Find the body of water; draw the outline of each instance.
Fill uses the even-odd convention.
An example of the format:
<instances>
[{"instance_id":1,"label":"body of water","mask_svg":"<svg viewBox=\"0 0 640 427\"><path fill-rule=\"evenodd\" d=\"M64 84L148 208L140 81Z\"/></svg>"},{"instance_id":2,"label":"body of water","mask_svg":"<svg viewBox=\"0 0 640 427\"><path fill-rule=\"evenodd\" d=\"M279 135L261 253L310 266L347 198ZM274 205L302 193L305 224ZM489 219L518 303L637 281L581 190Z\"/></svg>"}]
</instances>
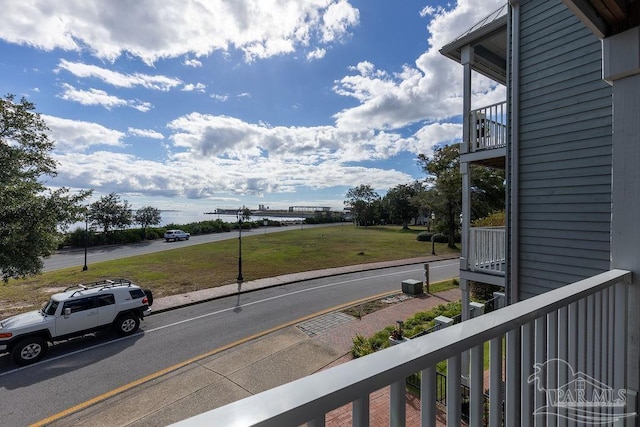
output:
<instances>
[{"instance_id":1,"label":"body of water","mask_svg":"<svg viewBox=\"0 0 640 427\"><path fill-rule=\"evenodd\" d=\"M164 227L170 224L183 225L204 221L211 221L219 219L224 222L231 223L237 222L236 215L210 214L206 214L202 212L194 212L171 210L161 211L161 221L158 227ZM299 222L305 218L299 217L283 217L258 215L250 218L251 221L260 221L265 218L272 221L289 222ZM84 230L85 224L83 221L70 225L68 231L71 232L79 228ZM138 228L139 224L132 224L131 228Z\"/></svg>"},{"instance_id":2,"label":"body of water","mask_svg":"<svg viewBox=\"0 0 640 427\"><path fill-rule=\"evenodd\" d=\"M177 211L161 211L161 221L160 226L165 226L169 224L187 224L197 222L219 220L229 223L234 223L238 221L235 215L213 214L209 214L193 212ZM299 222L305 218L299 217L282 217L258 215L250 218L251 221L259 221L265 218L272 221L291 222Z\"/></svg>"}]
</instances>

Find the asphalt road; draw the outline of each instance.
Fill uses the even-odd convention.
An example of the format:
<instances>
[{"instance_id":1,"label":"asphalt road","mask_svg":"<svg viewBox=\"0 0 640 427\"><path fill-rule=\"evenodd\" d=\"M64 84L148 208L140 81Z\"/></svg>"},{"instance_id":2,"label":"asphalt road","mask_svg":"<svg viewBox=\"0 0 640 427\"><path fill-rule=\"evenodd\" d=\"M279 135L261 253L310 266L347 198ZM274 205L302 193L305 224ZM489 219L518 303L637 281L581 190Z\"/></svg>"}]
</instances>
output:
<instances>
[{"instance_id":1,"label":"asphalt road","mask_svg":"<svg viewBox=\"0 0 640 427\"><path fill-rule=\"evenodd\" d=\"M305 281L212 301L153 315L146 318L139 333L127 338L120 338L110 333L72 340L54 346L44 360L28 367L18 368L12 364L8 355L0 355L0 409L2 424L8 426L20 426L35 422L168 367L258 333L344 303L388 291L399 290L401 281L410 278L423 280L423 264L341 275ZM433 282L458 276L459 260L449 260L430 263L430 277Z\"/></svg>"},{"instance_id":2,"label":"asphalt road","mask_svg":"<svg viewBox=\"0 0 640 427\"><path fill-rule=\"evenodd\" d=\"M194 245L238 238L238 231L192 236L189 240L167 242L162 239L135 244L102 246L87 249L87 264L89 268L93 263L129 257ZM43 271L48 271L77 266L83 268L85 254L83 249L64 249L45 259ZM274 233L295 230L334 226L342 226L341 222L331 224L324 224L296 226L270 227L242 231L243 236L268 233Z\"/></svg>"}]
</instances>

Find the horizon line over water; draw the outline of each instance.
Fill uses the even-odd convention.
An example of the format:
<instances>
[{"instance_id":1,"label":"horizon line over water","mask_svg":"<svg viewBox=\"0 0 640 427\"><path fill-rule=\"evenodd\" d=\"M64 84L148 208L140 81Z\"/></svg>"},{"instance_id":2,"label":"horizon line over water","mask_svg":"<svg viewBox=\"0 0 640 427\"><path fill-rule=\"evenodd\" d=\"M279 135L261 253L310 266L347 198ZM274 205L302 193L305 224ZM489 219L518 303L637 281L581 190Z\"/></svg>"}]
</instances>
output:
<instances>
[{"instance_id":1,"label":"horizon line over water","mask_svg":"<svg viewBox=\"0 0 640 427\"><path fill-rule=\"evenodd\" d=\"M161 222L159 226L163 227L170 224L182 225L204 221L214 221L218 219L224 222L231 223L237 222L237 219L235 215L228 215L213 213L207 214L203 212L182 211L176 210L161 210ZM266 219L274 221L300 221L305 219L302 217L287 217L273 216L258 215L250 217L250 220L255 221Z\"/></svg>"},{"instance_id":2,"label":"horizon line over water","mask_svg":"<svg viewBox=\"0 0 640 427\"><path fill-rule=\"evenodd\" d=\"M214 213L206 214L204 212L169 210L160 210L161 216L161 220L160 224L153 227L165 227L170 224L179 225L177 226L206 221L213 221L219 219L224 222L231 223L237 222L236 215L226 215ZM302 217L289 217L269 216L259 215L257 216L252 216L250 220L255 221L260 221L266 218L267 220L286 222L297 222L305 219ZM85 221L71 224L66 232L74 232L76 229L85 229ZM133 223L127 228L138 228L139 224Z\"/></svg>"}]
</instances>

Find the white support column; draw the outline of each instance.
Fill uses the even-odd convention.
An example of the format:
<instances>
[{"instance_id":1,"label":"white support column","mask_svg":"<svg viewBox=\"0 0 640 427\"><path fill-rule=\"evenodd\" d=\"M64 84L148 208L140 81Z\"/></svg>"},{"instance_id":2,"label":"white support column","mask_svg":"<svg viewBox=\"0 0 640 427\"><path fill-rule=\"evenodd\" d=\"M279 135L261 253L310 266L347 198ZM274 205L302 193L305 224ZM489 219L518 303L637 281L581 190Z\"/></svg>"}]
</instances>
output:
<instances>
[{"instance_id":1,"label":"white support column","mask_svg":"<svg viewBox=\"0 0 640 427\"><path fill-rule=\"evenodd\" d=\"M463 67L463 136L460 148L461 154L465 154L471 151L469 146L470 136L470 122L469 117L471 110L471 94L472 96L471 88L472 66L474 59L474 49L470 44L461 48L461 63Z\"/></svg>"},{"instance_id":2,"label":"white support column","mask_svg":"<svg viewBox=\"0 0 640 427\"><path fill-rule=\"evenodd\" d=\"M460 145L460 155L470 152L470 119L469 117L471 109L471 78L472 66L474 58L474 51L472 46L468 45L462 48L461 55L461 63L464 69L463 84L463 130L462 141ZM461 212L462 216L461 231L461 268L466 270L468 267L469 253L469 233L471 204L469 165L465 162L460 162L460 170L462 177L462 208ZM470 299L468 284L466 279L460 279L460 287L462 295L462 317L463 321L469 319L469 310L468 306ZM463 367L467 367L468 363L464 359L468 360L466 355L463 359ZM468 370L468 368L464 368L463 376Z\"/></svg>"},{"instance_id":3,"label":"white support column","mask_svg":"<svg viewBox=\"0 0 640 427\"><path fill-rule=\"evenodd\" d=\"M640 27L636 27L604 39L602 44L603 54L603 78L613 85L612 186L611 249L611 267L629 269L633 274L633 282L629 288L626 304L629 308L627 320L625 387L633 392L628 394L627 407L638 408L637 393L640 388L640 303L640 244L640 229L637 225L640 214L640 170L640 122L639 118L640 106Z\"/></svg>"}]
</instances>

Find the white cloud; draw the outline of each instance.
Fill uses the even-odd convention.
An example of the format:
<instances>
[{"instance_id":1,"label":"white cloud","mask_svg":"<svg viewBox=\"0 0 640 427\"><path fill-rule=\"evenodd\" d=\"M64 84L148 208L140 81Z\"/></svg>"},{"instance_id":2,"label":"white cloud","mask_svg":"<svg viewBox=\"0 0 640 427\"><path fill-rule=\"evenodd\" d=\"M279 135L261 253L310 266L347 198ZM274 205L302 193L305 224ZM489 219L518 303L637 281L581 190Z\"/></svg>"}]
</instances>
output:
<instances>
[{"instance_id":1,"label":"white cloud","mask_svg":"<svg viewBox=\"0 0 640 427\"><path fill-rule=\"evenodd\" d=\"M162 1L144 0L133 2L109 2L78 0L67 0L61 2L47 3L23 1L9 2L3 5L4 19L0 31L0 38L11 43L26 44L45 50L87 51L101 59L113 61L126 52L151 65L160 58L171 58L189 54L199 57L217 51L227 52L233 49L243 52L248 61L294 52L300 46L331 43L347 35L350 28L358 24L358 11L345 0L300 0L281 3L276 7L269 1L236 0L232 2L185 0ZM190 66L198 65L195 59L184 62Z\"/></svg>"},{"instance_id":2,"label":"white cloud","mask_svg":"<svg viewBox=\"0 0 640 427\"><path fill-rule=\"evenodd\" d=\"M331 4L327 8L322 18L324 25L322 28L322 39L326 42L331 42L342 37L347 34L350 28L356 25L359 21L359 11L355 9L345 0L341 0Z\"/></svg>"},{"instance_id":3,"label":"white cloud","mask_svg":"<svg viewBox=\"0 0 640 427\"><path fill-rule=\"evenodd\" d=\"M210 97L218 101L222 102L226 102L229 98L229 96L228 95L216 94L211 94Z\"/></svg>"},{"instance_id":4,"label":"white cloud","mask_svg":"<svg viewBox=\"0 0 640 427\"><path fill-rule=\"evenodd\" d=\"M164 139L164 137L162 133L153 130L147 129L140 129L129 127L127 131L130 135L144 137L154 139L160 139L160 140Z\"/></svg>"},{"instance_id":5,"label":"white cloud","mask_svg":"<svg viewBox=\"0 0 640 427\"><path fill-rule=\"evenodd\" d=\"M322 59L326 54L326 49L322 48L318 48L308 53L307 54L306 56L308 60L315 60Z\"/></svg>"},{"instance_id":6,"label":"white cloud","mask_svg":"<svg viewBox=\"0 0 640 427\"><path fill-rule=\"evenodd\" d=\"M83 152L91 147L104 145L115 147L123 147L122 139L126 136L121 132L107 128L99 124L67 119L48 115L42 115L42 117L49 128L52 139L55 141L55 150L61 152L73 152L71 153Z\"/></svg>"},{"instance_id":7,"label":"white cloud","mask_svg":"<svg viewBox=\"0 0 640 427\"><path fill-rule=\"evenodd\" d=\"M194 91L203 92L204 94L206 87L207 86L201 83L196 83L198 84L185 84L182 90L185 91Z\"/></svg>"},{"instance_id":8,"label":"white cloud","mask_svg":"<svg viewBox=\"0 0 640 427\"><path fill-rule=\"evenodd\" d=\"M109 94L102 90L91 88L88 90L84 90L78 89L68 84L63 84L64 92L58 96L62 99L69 101L77 102L83 105L95 105L110 109L114 107L130 107L142 112L146 112L154 107L150 103L137 100L126 100Z\"/></svg>"},{"instance_id":9,"label":"white cloud","mask_svg":"<svg viewBox=\"0 0 640 427\"><path fill-rule=\"evenodd\" d=\"M491 0L481 8L471 6L470 0L459 0L455 10L423 8L423 16L428 17L429 49L412 64L406 64L394 70L380 68L370 61L354 63L348 75L335 81L334 92L358 102L358 106L336 112L334 125L317 126L273 125L261 122L258 116L253 124L239 118L194 111L171 120L163 147L167 148L167 160L145 160L130 153L89 152L88 148L97 145L121 146L126 134L94 124L46 118L57 144L56 157L60 164L56 180L62 185L81 188L92 187L100 191L203 199L220 199L224 195L293 193L302 188L322 189L368 183L378 190L413 180L408 174L377 163L403 153L430 153L433 145L455 141L461 137L462 131L459 119L462 109L461 87L462 67L439 54L438 49L504 1ZM205 55L216 50L240 49L248 60L300 50L308 53L307 59L319 58L327 52L324 43L341 41L358 22L358 13L344 0L309 0L289 3L275 14L261 1L250 7L245 1L198 4L191 2L179 3L162 2L151 9L145 1L134 2L130 15L138 18L142 7L150 10L150 24L159 28L135 27L116 2L105 18L100 18L80 2L74 10L64 2L53 3L54 14L75 18L64 31L44 15L42 28L53 29L50 38L60 40L49 48L90 49L99 57L112 60L126 51L149 63L164 57ZM163 91L182 85L183 90L206 90L204 83L185 83L171 77L119 73L95 66L61 60L58 67L82 78L95 78L114 86L129 88L136 86ZM109 108L125 106L145 111L153 107L151 103L117 97L98 89L82 90L65 83L62 98L86 105L99 105ZM487 105L505 99L504 88L478 76L474 81L474 104ZM75 33L80 22L102 31L88 31L85 38L70 38L68 47L62 47L66 37ZM153 130L128 127L127 135L159 139L164 135ZM231 98L251 97L249 93L232 94L210 94L211 99L224 102ZM13 18L8 18L10 29L0 27L0 37L19 33ZM34 34L30 42L40 47L40 29L24 24ZM16 2L12 10L31 10L35 21L42 13ZM209 14L216 7L226 8L223 20ZM175 23L170 18L160 21L156 17L175 11ZM184 66L199 66L200 61L184 59ZM158 110L165 108L155 97ZM185 34L174 32L182 26ZM216 103L212 111L222 111ZM102 3L91 4L99 10ZM125 16L121 22L111 19ZM26 42L24 38L9 41Z\"/></svg>"},{"instance_id":10,"label":"white cloud","mask_svg":"<svg viewBox=\"0 0 640 427\"><path fill-rule=\"evenodd\" d=\"M197 68L198 67L202 67L202 62L196 59L187 59L184 61L184 65L191 67Z\"/></svg>"},{"instance_id":11,"label":"white cloud","mask_svg":"<svg viewBox=\"0 0 640 427\"><path fill-rule=\"evenodd\" d=\"M149 89L168 91L182 83L181 79L172 78L164 76L156 76L139 73L129 74L125 74L113 71L93 65L69 61L62 59L59 63L56 71L65 70L78 77L87 78L97 78L111 85L118 87L133 88L131 87L140 86Z\"/></svg>"},{"instance_id":12,"label":"white cloud","mask_svg":"<svg viewBox=\"0 0 640 427\"><path fill-rule=\"evenodd\" d=\"M68 84L63 84L64 92L60 95L60 98L69 101L77 102L83 105L99 105L109 109L115 107L127 106L129 102L118 97L107 94L105 91L92 88L88 90L80 90Z\"/></svg>"},{"instance_id":13,"label":"white cloud","mask_svg":"<svg viewBox=\"0 0 640 427\"><path fill-rule=\"evenodd\" d=\"M338 127L354 129L360 128L375 129L399 129L410 124L421 122L434 122L460 115L462 108L462 70L460 65L441 55L439 49L466 29L503 4L503 0L487 0L480 9L472 0L459 0L456 8L451 10L427 8L422 10L423 17L429 15L433 17L428 25L430 48L417 59L414 66L405 64L401 70L394 72L379 70L372 63L364 61L351 68L356 74L346 76L335 82L334 91L338 94L354 98L360 102L358 106L338 112L334 115ZM485 105L505 99L505 88L481 76L476 76L473 81L474 100Z\"/></svg>"},{"instance_id":14,"label":"white cloud","mask_svg":"<svg viewBox=\"0 0 640 427\"><path fill-rule=\"evenodd\" d=\"M366 182L377 188L388 188L391 182L411 182L411 177L399 171L346 166L334 163L326 163L319 165L306 165L263 159L246 160L212 159L184 159L179 157L171 159L170 167L165 163L140 159L132 155L104 151L87 154L59 154L54 157L60 164L56 181L73 188L93 188L102 193L114 191L123 194L141 193L149 196L182 197L189 199L205 199L218 197L222 194L253 195L258 196L270 193L292 193L301 187L320 189L343 185L347 182Z\"/></svg>"}]
</instances>

